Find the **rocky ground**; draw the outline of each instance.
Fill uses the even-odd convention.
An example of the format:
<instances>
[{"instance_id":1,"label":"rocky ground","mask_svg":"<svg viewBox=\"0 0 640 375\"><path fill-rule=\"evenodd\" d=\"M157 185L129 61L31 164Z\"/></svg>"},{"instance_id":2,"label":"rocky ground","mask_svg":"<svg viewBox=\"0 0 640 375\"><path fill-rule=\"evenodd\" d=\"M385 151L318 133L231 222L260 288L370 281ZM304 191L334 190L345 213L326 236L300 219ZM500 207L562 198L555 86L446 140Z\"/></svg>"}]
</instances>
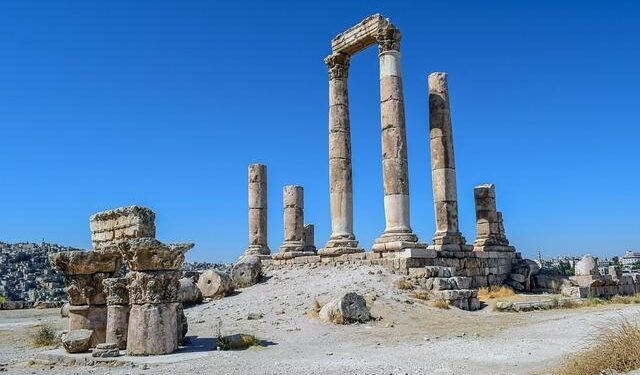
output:
<instances>
[{"instance_id":1,"label":"rocky ground","mask_svg":"<svg viewBox=\"0 0 640 375\"><path fill-rule=\"evenodd\" d=\"M30 347L27 338L34 325L48 321L62 328L65 323L56 310L0 311L0 367L12 374L54 373L69 374L179 374L186 373L213 374L395 374L545 374L558 365L564 356L583 347L598 327L615 322L623 317L633 320L640 316L640 305L622 305L516 313L502 313L493 311L490 306L474 313L456 309L444 310L433 307L430 303L410 298L407 293L392 287L398 276L377 267L335 268L321 267L271 271L264 282L217 301L206 303L186 309L192 345L173 355L138 359L136 364L119 367L103 366L85 367L35 364L28 361L44 350ZM336 326L320 322L315 311L316 301L321 304L346 291L355 291L365 296L377 321L349 326ZM223 352L212 349L219 328L224 335L239 333L253 334L264 340L263 346L241 351Z\"/></svg>"}]
</instances>

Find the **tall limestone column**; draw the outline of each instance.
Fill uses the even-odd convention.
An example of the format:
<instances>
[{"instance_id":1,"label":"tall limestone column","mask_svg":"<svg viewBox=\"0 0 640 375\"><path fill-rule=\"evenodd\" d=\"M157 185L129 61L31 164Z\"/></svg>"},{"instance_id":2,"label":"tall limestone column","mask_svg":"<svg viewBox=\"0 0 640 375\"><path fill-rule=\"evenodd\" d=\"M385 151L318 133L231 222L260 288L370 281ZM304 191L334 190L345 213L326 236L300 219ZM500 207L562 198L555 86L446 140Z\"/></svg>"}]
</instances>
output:
<instances>
[{"instance_id":1,"label":"tall limestone column","mask_svg":"<svg viewBox=\"0 0 640 375\"><path fill-rule=\"evenodd\" d=\"M129 314L130 310L129 301L129 293L127 289L127 282L126 278L108 278L103 280L103 287L106 293L107 313L106 336L106 342L116 344L121 351L127 348L127 336L129 321Z\"/></svg>"},{"instance_id":2,"label":"tall limestone column","mask_svg":"<svg viewBox=\"0 0 640 375\"><path fill-rule=\"evenodd\" d=\"M374 243L373 252L398 251L409 248L426 248L425 244L419 243L416 235L412 233L410 225L410 211L406 130L402 81L400 62L400 46L401 32L392 25L382 29L377 36L379 48L380 76L380 98L382 134L382 154L384 189L384 202L386 225L385 231Z\"/></svg>"},{"instance_id":3,"label":"tall limestone column","mask_svg":"<svg viewBox=\"0 0 640 375\"><path fill-rule=\"evenodd\" d=\"M358 247L358 242L353 232L353 206L352 183L351 144L347 81L350 56L342 53L336 53L326 57L325 62L329 69L329 133L330 197L332 234L324 249L318 252L322 256L336 256L349 253L363 252L364 250Z\"/></svg>"},{"instance_id":4,"label":"tall limestone column","mask_svg":"<svg viewBox=\"0 0 640 375\"><path fill-rule=\"evenodd\" d=\"M466 241L459 231L458 222L457 192L451 118L448 89L448 77L447 73L436 72L429 75L428 79L429 93L429 115L432 181L436 223L436 232L433 239L433 244L429 247L438 250L456 251L461 250L471 250L469 246L465 245Z\"/></svg>"},{"instance_id":5,"label":"tall limestone column","mask_svg":"<svg viewBox=\"0 0 640 375\"><path fill-rule=\"evenodd\" d=\"M302 186L285 186L283 190L284 220L284 242L280 248L280 252L274 255L274 259L288 259L300 256L316 255L310 251L305 251L304 234L304 198Z\"/></svg>"},{"instance_id":6,"label":"tall limestone column","mask_svg":"<svg viewBox=\"0 0 640 375\"><path fill-rule=\"evenodd\" d=\"M249 246L244 255L256 255L262 258L268 258L271 254L267 241L267 174L266 165L260 164L251 164L248 168L248 218L249 240Z\"/></svg>"}]
</instances>

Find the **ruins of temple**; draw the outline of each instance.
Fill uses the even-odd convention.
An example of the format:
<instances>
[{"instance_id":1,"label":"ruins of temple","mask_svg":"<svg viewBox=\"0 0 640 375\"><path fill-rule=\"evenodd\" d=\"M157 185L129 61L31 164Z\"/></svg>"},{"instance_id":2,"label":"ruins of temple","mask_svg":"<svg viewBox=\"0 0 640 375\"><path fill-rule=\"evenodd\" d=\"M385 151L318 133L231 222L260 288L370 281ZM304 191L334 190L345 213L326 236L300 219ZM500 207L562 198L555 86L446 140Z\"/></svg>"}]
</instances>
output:
<instances>
[{"instance_id":1,"label":"ruins of temple","mask_svg":"<svg viewBox=\"0 0 640 375\"><path fill-rule=\"evenodd\" d=\"M382 265L404 274L420 277L430 274L444 274L436 268L445 268L450 277L465 278L457 295L465 295L462 305L474 310L476 306L475 288L507 282L526 289L527 283L512 279L512 269L529 265L507 240L501 214L496 208L495 187L491 184L477 186L475 190L477 237L473 244L468 244L458 228L458 212L456 174L448 81L448 74L439 72L430 74L427 79L429 98L429 129L434 207L436 228L432 243L428 245L418 239L411 229L410 218L406 124L400 58L401 32L387 19L376 13L334 38L331 44L332 52L325 60L329 74L329 182L331 225L331 235L325 246L317 252L291 251L287 243L293 243L300 249L300 226L304 224L300 208L300 217L286 212L295 208L288 206L285 198L285 244L279 253L271 257L267 247L266 198L266 167L261 165L249 166L249 222L250 244L247 254L260 254L265 267L274 268L313 263L333 265L340 263ZM349 63L351 56L377 43L379 53L382 156L382 170L384 193L385 230L375 241L370 252L366 252L359 244L353 229L353 194L348 85ZM430 267L437 267L431 271L424 271Z\"/></svg>"},{"instance_id":2,"label":"ruins of temple","mask_svg":"<svg viewBox=\"0 0 640 375\"><path fill-rule=\"evenodd\" d=\"M180 268L184 260L184 255L194 244L164 244L155 239L155 213L147 208L136 206L129 206L95 214L90 218L91 238L94 249L90 251L71 251L55 253L49 257L54 268L65 275L67 285L65 289L69 300L69 332L88 330L90 337L86 349L95 347L100 344L113 344L114 349L126 349L129 355L167 354L175 351L185 334L185 320L182 306L178 299ZM120 275L123 260L128 270L127 275Z\"/></svg>"}]
</instances>

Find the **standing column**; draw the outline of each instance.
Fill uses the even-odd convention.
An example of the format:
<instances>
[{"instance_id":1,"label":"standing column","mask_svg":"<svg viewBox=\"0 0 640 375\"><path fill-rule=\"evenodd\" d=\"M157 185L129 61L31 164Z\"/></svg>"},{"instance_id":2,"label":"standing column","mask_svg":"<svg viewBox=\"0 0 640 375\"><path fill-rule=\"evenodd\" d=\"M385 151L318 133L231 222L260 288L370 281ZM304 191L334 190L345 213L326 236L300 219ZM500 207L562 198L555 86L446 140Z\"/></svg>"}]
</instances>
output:
<instances>
[{"instance_id":1,"label":"standing column","mask_svg":"<svg viewBox=\"0 0 640 375\"><path fill-rule=\"evenodd\" d=\"M316 250L314 236L315 232L313 224L308 224L304 226L304 235L303 239L305 250L305 251L309 251L315 253L316 253Z\"/></svg>"},{"instance_id":2,"label":"standing column","mask_svg":"<svg viewBox=\"0 0 640 375\"><path fill-rule=\"evenodd\" d=\"M492 184L485 184L474 187L474 195L476 214L476 227L477 233L474 248L475 251L515 251L515 247L509 246L509 242L504 231L502 213L497 211L495 195L495 186Z\"/></svg>"},{"instance_id":3,"label":"standing column","mask_svg":"<svg viewBox=\"0 0 640 375\"><path fill-rule=\"evenodd\" d=\"M386 225L384 233L376 240L372 250L378 252L391 251L398 251L408 248L426 248L425 244L419 243L416 235L412 233L410 225L410 211L406 131L401 70L400 65L400 43L401 35L399 30L393 27L387 27L380 31L377 38L379 45L380 79L380 99L382 134L382 153L384 192L384 202Z\"/></svg>"},{"instance_id":4,"label":"standing column","mask_svg":"<svg viewBox=\"0 0 640 375\"><path fill-rule=\"evenodd\" d=\"M127 336L129 321L129 315L130 309L126 278L108 278L103 280L103 286L106 293L107 311L106 338L106 343L112 343L117 345L118 349L126 350L127 344Z\"/></svg>"},{"instance_id":5,"label":"standing column","mask_svg":"<svg viewBox=\"0 0 640 375\"><path fill-rule=\"evenodd\" d=\"M335 256L350 253L362 252L353 232L353 212L352 177L350 127L348 101L347 80L350 56L342 53L336 53L326 57L325 62L329 69L329 164L331 217L332 234L324 249L319 252L323 256Z\"/></svg>"},{"instance_id":6,"label":"standing column","mask_svg":"<svg viewBox=\"0 0 640 375\"><path fill-rule=\"evenodd\" d=\"M248 170L248 218L249 240L249 246L244 255L256 255L262 258L268 258L271 253L267 241L267 184L266 165L260 164L250 164Z\"/></svg>"},{"instance_id":7,"label":"standing column","mask_svg":"<svg viewBox=\"0 0 640 375\"><path fill-rule=\"evenodd\" d=\"M436 223L436 231L431 248L438 250L448 250L452 251L470 249L464 245L466 241L459 231L458 224L457 194L452 129L448 89L448 73L431 73L428 78L429 94L429 115L432 181Z\"/></svg>"},{"instance_id":8,"label":"standing column","mask_svg":"<svg viewBox=\"0 0 640 375\"><path fill-rule=\"evenodd\" d=\"M284 222L284 243L281 245L279 253L274 255L274 259L288 259L300 256L314 255L314 253L309 251L305 251L304 236L304 216L303 207L304 203L303 186L285 186L283 190Z\"/></svg>"}]
</instances>

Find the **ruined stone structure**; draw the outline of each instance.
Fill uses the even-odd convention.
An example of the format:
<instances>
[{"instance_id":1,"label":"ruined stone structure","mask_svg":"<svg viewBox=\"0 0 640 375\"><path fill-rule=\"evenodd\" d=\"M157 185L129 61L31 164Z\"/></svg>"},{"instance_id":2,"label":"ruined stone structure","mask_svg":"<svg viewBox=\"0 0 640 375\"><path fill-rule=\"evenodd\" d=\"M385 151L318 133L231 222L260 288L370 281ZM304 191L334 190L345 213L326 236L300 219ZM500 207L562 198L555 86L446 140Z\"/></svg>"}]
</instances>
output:
<instances>
[{"instance_id":1,"label":"ruined stone structure","mask_svg":"<svg viewBox=\"0 0 640 375\"><path fill-rule=\"evenodd\" d=\"M457 251L472 250L472 247L466 245L466 241L459 231L458 224L458 214L457 191L454 150L448 87L448 74L439 72L428 75L429 103L429 121L433 195L436 224L436 232L433 239L433 244L430 248L436 250Z\"/></svg>"},{"instance_id":2,"label":"ruined stone structure","mask_svg":"<svg viewBox=\"0 0 640 375\"><path fill-rule=\"evenodd\" d=\"M497 211L496 206L495 186L492 184L485 184L474 187L474 195L476 211L476 223L477 233L474 248L475 251L515 251L514 247L510 246L505 234L501 211Z\"/></svg>"},{"instance_id":3,"label":"ruined stone structure","mask_svg":"<svg viewBox=\"0 0 640 375\"><path fill-rule=\"evenodd\" d=\"M408 170L403 90L400 63L400 31L386 19L379 15L374 15L332 39L332 53L324 60L329 69L329 139L330 193L332 232L330 239L320 253L326 256L335 256L363 251L358 245L353 229L353 201L350 126L347 81L350 57L376 43L379 47L383 175L384 184L385 231L375 242L373 248L375 252L401 251L405 249L426 247L411 230L410 223Z\"/></svg>"},{"instance_id":4,"label":"ruined stone structure","mask_svg":"<svg viewBox=\"0 0 640 375\"><path fill-rule=\"evenodd\" d=\"M304 225L303 239L304 247L304 251L313 253L314 256L316 252L317 252L315 244L315 228L313 224L306 224L308 225Z\"/></svg>"},{"instance_id":5,"label":"ruined stone structure","mask_svg":"<svg viewBox=\"0 0 640 375\"><path fill-rule=\"evenodd\" d=\"M260 164L251 164L248 169L248 217L249 239L249 246L244 255L256 255L262 258L269 258L271 252L268 246L267 239L267 174L266 165Z\"/></svg>"},{"instance_id":6,"label":"ruined stone structure","mask_svg":"<svg viewBox=\"0 0 640 375\"><path fill-rule=\"evenodd\" d=\"M458 212L456 174L448 83L448 74L439 72L429 75L429 132L436 229L432 244L428 247L419 241L411 229L410 219L407 150L400 56L400 30L380 15L372 15L332 40L332 54L325 59L329 72L329 176L332 234L325 247L316 254L292 258L278 257L262 260L265 269L308 264L324 264L328 265L351 264L381 265L412 277L430 290L436 298L443 298L453 305L472 310L479 306L474 288L507 282L525 291L531 288L531 276L535 271L506 240L500 214L495 208L495 192L492 201L478 197L478 238L474 246L467 244L458 227ZM376 239L371 252L362 252L353 230L353 198L349 109L347 82L351 56L376 43L379 47L382 145L385 221L386 225L384 233Z\"/></svg>"},{"instance_id":7,"label":"ruined stone structure","mask_svg":"<svg viewBox=\"0 0 640 375\"><path fill-rule=\"evenodd\" d=\"M91 216L90 221L91 237L93 246L95 250L99 250L109 248L116 248L118 242L129 239L148 237L155 237L155 213L147 208L139 206L129 206L97 213Z\"/></svg>"},{"instance_id":8,"label":"ruined stone structure","mask_svg":"<svg viewBox=\"0 0 640 375\"><path fill-rule=\"evenodd\" d=\"M129 314L130 310L129 301L129 293L127 289L127 280L124 278L108 278L103 280L103 288L106 293L107 311L106 342L115 344L117 348L124 350L127 346L127 336L129 321Z\"/></svg>"},{"instance_id":9,"label":"ruined stone structure","mask_svg":"<svg viewBox=\"0 0 640 375\"><path fill-rule=\"evenodd\" d=\"M96 344L105 342L107 326L107 302L102 283L104 279L112 277L119 269L121 256L117 251L111 249L98 251L75 251L61 252L50 255L50 264L58 271L64 274L67 286L65 290L70 304L69 311L69 331L84 329L93 331L89 345L93 348Z\"/></svg>"},{"instance_id":10,"label":"ruined stone structure","mask_svg":"<svg viewBox=\"0 0 640 375\"><path fill-rule=\"evenodd\" d=\"M184 255L194 244L164 244L153 238L138 238L120 242L118 246L130 271L126 276L131 306L127 338L127 355L148 355L167 354L177 350L179 342L182 336L180 320L182 316L182 307L178 300L180 268L184 260Z\"/></svg>"},{"instance_id":11,"label":"ruined stone structure","mask_svg":"<svg viewBox=\"0 0 640 375\"><path fill-rule=\"evenodd\" d=\"M287 259L302 256L316 255L313 251L305 250L304 205L304 191L302 186L285 186L283 190L284 220L284 242L280 248L280 252L274 255L273 259Z\"/></svg>"}]
</instances>

